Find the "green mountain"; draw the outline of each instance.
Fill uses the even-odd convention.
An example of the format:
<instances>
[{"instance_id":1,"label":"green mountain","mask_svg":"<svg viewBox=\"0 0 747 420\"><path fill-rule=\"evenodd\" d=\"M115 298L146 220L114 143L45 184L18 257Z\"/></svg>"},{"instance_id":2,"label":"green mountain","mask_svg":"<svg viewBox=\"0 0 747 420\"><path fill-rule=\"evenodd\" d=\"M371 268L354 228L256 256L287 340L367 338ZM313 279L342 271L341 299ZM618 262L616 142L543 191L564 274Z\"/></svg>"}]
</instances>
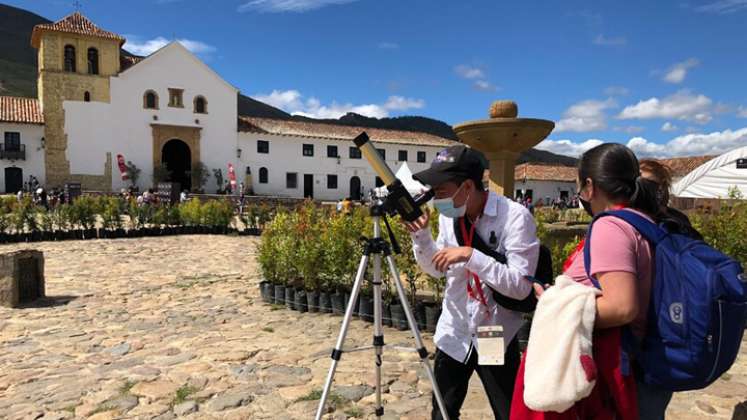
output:
<instances>
[{"instance_id":1,"label":"green mountain","mask_svg":"<svg viewBox=\"0 0 747 420\"><path fill-rule=\"evenodd\" d=\"M37 73L37 52L30 44L31 33L35 25L50 22L48 19L22 9L0 4L0 95L31 97L37 97L36 77ZM298 116L293 116L284 111L239 93L238 102L238 114L243 116L321 122L330 124L423 132L454 140L458 140L450 126L444 122L430 118L418 116L404 116L388 118L372 118L353 113L349 113L337 119L325 119L321 120ZM539 162L575 166L577 159L539 150L533 149L520 156L519 162ZM122 50L124 56L134 56L129 52Z\"/></svg>"},{"instance_id":2,"label":"green mountain","mask_svg":"<svg viewBox=\"0 0 747 420\"><path fill-rule=\"evenodd\" d=\"M50 22L46 19L33 13L6 5L0 4L0 95L32 97L36 97L37 51L30 45L31 33L35 25Z\"/></svg>"}]
</instances>

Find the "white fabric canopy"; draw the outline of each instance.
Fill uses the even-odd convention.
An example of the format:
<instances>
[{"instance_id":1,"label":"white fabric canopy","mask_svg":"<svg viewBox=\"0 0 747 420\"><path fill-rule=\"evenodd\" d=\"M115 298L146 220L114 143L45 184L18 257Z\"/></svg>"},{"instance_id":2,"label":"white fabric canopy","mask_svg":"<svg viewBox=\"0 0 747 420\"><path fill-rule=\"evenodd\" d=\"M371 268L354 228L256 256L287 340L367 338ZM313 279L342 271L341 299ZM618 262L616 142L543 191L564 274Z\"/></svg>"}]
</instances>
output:
<instances>
[{"instance_id":1,"label":"white fabric canopy","mask_svg":"<svg viewBox=\"0 0 747 420\"><path fill-rule=\"evenodd\" d=\"M424 185L417 181L413 179L411 170L405 161L396 172L395 175L402 183L410 194L414 196L421 193L427 189ZM382 186L375 189L378 193L388 193L386 186Z\"/></svg>"},{"instance_id":2,"label":"white fabric canopy","mask_svg":"<svg viewBox=\"0 0 747 420\"><path fill-rule=\"evenodd\" d=\"M678 181L672 188L672 194L677 197L700 198L720 198L724 199L729 197L729 189L737 188L747 198L747 168L737 169L737 159L747 159L747 145L737 149L730 151L703 164Z\"/></svg>"}]
</instances>

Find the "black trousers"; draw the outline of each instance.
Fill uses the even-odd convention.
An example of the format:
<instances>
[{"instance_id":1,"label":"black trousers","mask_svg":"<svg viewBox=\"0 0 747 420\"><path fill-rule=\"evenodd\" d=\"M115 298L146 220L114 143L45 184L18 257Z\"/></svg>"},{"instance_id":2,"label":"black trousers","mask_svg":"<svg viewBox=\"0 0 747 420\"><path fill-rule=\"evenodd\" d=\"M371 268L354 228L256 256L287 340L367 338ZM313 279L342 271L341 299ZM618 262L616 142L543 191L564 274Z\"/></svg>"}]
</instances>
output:
<instances>
[{"instance_id":1,"label":"black trousers","mask_svg":"<svg viewBox=\"0 0 747 420\"><path fill-rule=\"evenodd\" d=\"M509 420L510 408L516 376L520 361L520 354L518 346L518 341L515 337L508 347L505 355L504 366L482 366L477 363L478 357L476 349L472 350L470 358L466 364L453 359L441 350L436 351L434 372L437 384L442 394L449 418L453 420L459 419L459 413L468 391L469 381L474 371L476 371L484 387L496 420ZM432 397L432 420L443 420L435 396Z\"/></svg>"}]
</instances>

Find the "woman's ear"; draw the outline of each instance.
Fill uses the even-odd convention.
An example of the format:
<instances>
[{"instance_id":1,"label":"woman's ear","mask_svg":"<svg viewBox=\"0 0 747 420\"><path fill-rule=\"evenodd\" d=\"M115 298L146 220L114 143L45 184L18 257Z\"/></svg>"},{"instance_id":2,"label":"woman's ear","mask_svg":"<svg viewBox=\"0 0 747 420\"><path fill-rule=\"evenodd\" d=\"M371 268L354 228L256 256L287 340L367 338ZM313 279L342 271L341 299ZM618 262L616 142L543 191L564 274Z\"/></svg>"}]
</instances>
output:
<instances>
[{"instance_id":1,"label":"woman's ear","mask_svg":"<svg viewBox=\"0 0 747 420\"><path fill-rule=\"evenodd\" d=\"M585 180L585 185L589 195L588 196L588 201L590 201L594 199L596 194L595 195L595 190L593 181L590 177Z\"/></svg>"}]
</instances>

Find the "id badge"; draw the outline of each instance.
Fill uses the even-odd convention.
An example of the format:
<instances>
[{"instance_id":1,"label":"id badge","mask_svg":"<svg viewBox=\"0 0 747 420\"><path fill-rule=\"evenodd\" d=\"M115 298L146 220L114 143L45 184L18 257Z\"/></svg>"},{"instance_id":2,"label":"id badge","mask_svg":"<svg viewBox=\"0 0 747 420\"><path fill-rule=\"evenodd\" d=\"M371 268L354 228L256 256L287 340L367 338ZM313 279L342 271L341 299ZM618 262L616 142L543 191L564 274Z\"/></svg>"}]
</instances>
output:
<instances>
[{"instance_id":1,"label":"id badge","mask_svg":"<svg viewBox=\"0 0 747 420\"><path fill-rule=\"evenodd\" d=\"M477 347L478 355L478 365L504 365L504 346L503 327L499 325L495 326L482 326L478 327Z\"/></svg>"}]
</instances>

